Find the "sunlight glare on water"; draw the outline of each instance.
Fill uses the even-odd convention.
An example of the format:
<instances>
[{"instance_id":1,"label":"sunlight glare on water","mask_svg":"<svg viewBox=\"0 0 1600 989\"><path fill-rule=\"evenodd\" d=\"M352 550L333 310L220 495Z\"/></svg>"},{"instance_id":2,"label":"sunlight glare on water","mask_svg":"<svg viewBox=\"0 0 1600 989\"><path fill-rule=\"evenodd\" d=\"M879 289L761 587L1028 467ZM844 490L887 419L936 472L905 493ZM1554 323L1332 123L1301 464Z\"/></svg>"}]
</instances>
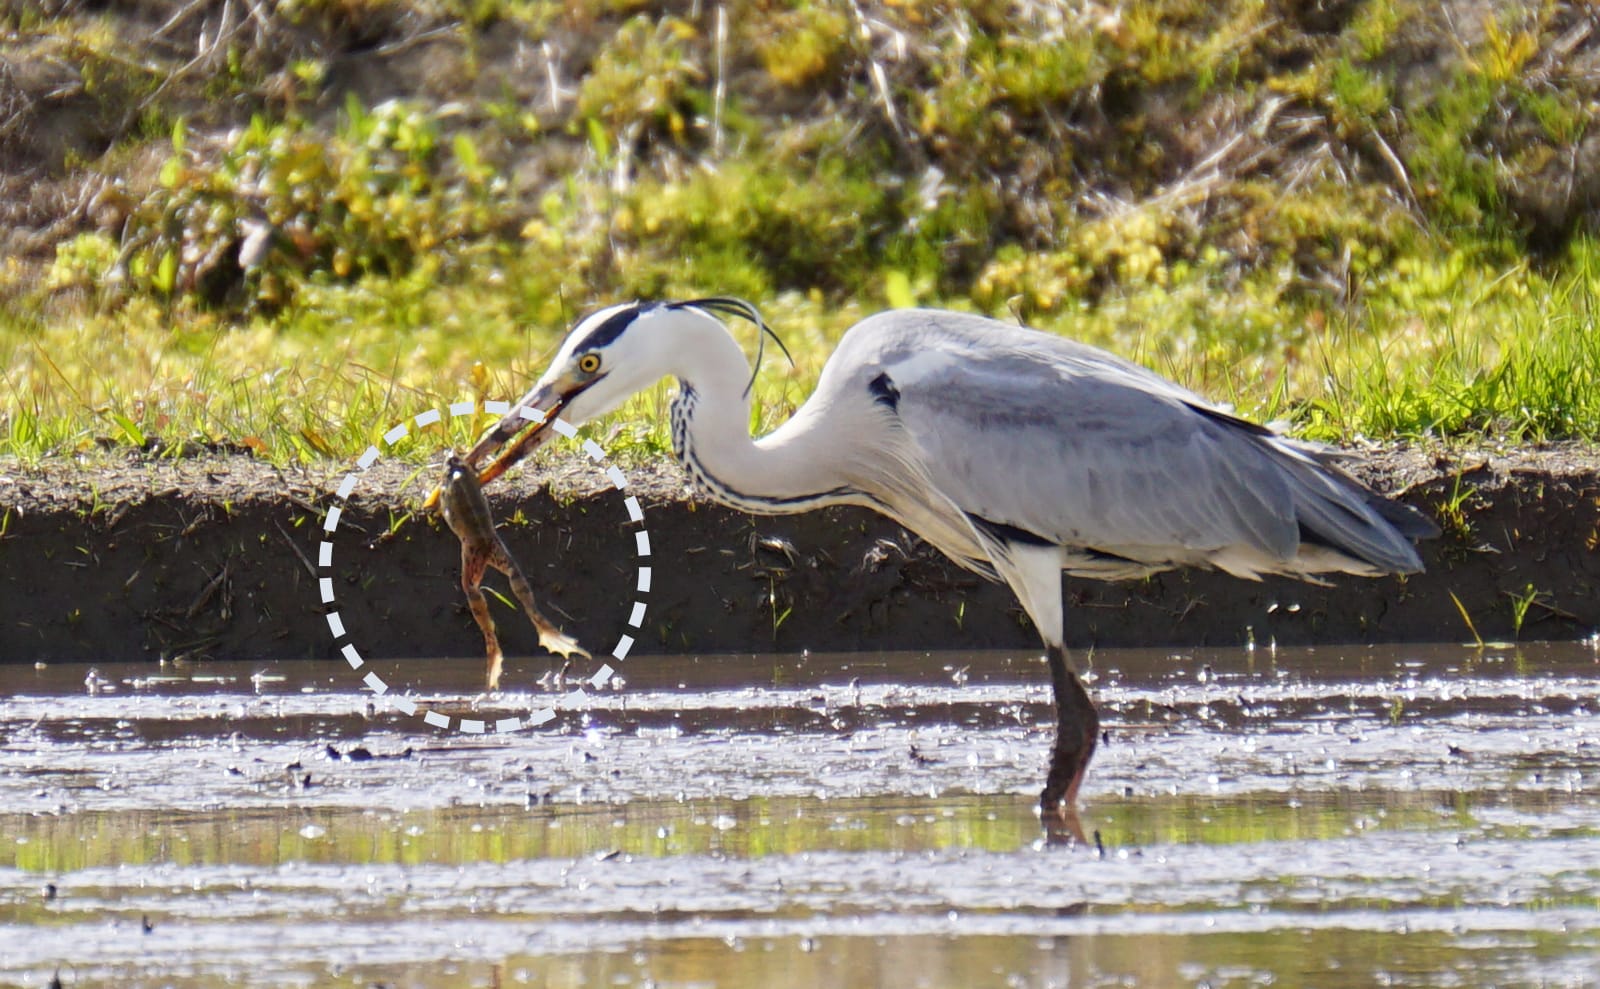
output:
<instances>
[{"instance_id":1,"label":"sunlight glare on water","mask_svg":"<svg viewBox=\"0 0 1600 989\"><path fill-rule=\"evenodd\" d=\"M475 663L392 664L388 675L427 699L486 717L554 705L558 718L543 730L473 737L443 733L378 706L341 664L211 665L173 672L132 666L0 668L0 984L163 986L261 985L1056 986L1110 985L1595 986L1600 907L1600 662L1588 644L1486 650L1418 646L1265 651L1099 652L1093 684L1108 733L1085 790L1084 823L1099 833L1103 852L1047 845L1033 808L1048 745L1049 696L1036 658L1004 654L632 658L622 691L474 694ZM545 667L534 659L509 666L507 683L531 683Z\"/></svg>"}]
</instances>

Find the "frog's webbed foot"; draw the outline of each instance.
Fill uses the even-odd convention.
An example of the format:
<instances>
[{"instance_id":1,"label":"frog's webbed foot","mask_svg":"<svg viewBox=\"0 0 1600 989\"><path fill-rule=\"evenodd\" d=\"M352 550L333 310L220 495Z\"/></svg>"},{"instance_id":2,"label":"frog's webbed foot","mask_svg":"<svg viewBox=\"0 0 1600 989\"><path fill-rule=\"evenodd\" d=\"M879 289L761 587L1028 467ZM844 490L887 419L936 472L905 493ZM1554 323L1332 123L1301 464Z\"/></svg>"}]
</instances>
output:
<instances>
[{"instance_id":1,"label":"frog's webbed foot","mask_svg":"<svg viewBox=\"0 0 1600 989\"><path fill-rule=\"evenodd\" d=\"M586 660L593 658L575 639L565 634L541 612L537 605L532 589L522 572L514 564L506 571L514 593L538 635L540 646L547 651L567 659L577 656Z\"/></svg>"},{"instance_id":2,"label":"frog's webbed foot","mask_svg":"<svg viewBox=\"0 0 1600 989\"><path fill-rule=\"evenodd\" d=\"M563 673L574 655L588 661L594 657L575 640L565 634L557 627L545 620L542 615L537 615L533 622L538 633L540 646L549 652L563 657L567 662L563 667Z\"/></svg>"}]
</instances>

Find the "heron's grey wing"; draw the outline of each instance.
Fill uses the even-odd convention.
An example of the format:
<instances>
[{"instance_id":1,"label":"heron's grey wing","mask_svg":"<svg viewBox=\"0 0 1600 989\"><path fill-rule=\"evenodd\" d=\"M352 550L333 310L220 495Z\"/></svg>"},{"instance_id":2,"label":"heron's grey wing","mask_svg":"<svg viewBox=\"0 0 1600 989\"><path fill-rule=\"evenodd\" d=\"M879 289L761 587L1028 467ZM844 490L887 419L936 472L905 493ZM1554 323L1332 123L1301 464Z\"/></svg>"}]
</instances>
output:
<instances>
[{"instance_id":1,"label":"heron's grey wing","mask_svg":"<svg viewBox=\"0 0 1600 989\"><path fill-rule=\"evenodd\" d=\"M1095 350L1084 349L1043 353L924 353L885 367L899 394L896 414L921 452L932 481L963 510L987 522L1014 527L1062 544L1148 562L1200 562L1214 551L1241 546L1282 561L1296 555L1299 534L1289 482L1266 451L1223 413L1203 411L1182 388L1120 362L1097 362Z\"/></svg>"}]
</instances>

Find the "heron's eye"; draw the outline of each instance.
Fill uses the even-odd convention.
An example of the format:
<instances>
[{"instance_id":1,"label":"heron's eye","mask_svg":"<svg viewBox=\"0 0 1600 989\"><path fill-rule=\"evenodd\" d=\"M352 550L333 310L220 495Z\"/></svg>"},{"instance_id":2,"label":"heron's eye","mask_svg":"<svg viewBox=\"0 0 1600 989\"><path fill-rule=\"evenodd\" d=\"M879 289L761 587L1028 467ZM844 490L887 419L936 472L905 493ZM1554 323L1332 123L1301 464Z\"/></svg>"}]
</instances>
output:
<instances>
[{"instance_id":1,"label":"heron's eye","mask_svg":"<svg viewBox=\"0 0 1600 989\"><path fill-rule=\"evenodd\" d=\"M578 361L578 369L586 374L594 374L600 369L602 362L600 356L594 353L588 353L581 356Z\"/></svg>"}]
</instances>

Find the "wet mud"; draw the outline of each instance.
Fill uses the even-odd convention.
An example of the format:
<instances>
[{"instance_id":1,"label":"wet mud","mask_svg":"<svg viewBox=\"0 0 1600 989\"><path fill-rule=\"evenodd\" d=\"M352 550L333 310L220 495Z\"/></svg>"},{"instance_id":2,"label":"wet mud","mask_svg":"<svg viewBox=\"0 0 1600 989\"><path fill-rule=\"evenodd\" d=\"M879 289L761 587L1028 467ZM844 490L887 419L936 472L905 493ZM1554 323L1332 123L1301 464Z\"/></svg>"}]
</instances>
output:
<instances>
[{"instance_id":1,"label":"wet mud","mask_svg":"<svg viewBox=\"0 0 1600 989\"><path fill-rule=\"evenodd\" d=\"M1100 849L1048 843L1033 808L1047 753L1048 695L1041 662L1028 651L629 658L600 690L574 679L549 687L482 695L480 660L374 660L395 692L418 704L495 716L549 709L555 716L539 729L477 735L438 731L370 693L343 662L223 662L155 670L150 663L51 664L0 669L0 985L257 986L890 986L1202 985L1593 986L1600 935L1600 645L1592 642L1501 647L1413 646L1096 651L1090 680L1107 729L1081 808Z\"/></svg>"},{"instance_id":2,"label":"wet mud","mask_svg":"<svg viewBox=\"0 0 1600 989\"><path fill-rule=\"evenodd\" d=\"M457 589L458 545L437 518L415 515L436 471L392 462L294 472L235 458L0 468L0 662L336 658L340 653L325 616L334 609L365 656L470 656L481 644ZM623 492L599 469L567 449L550 464L500 483L490 493L502 534L556 622L599 656L627 637L638 655L810 650L1035 648L1037 638L1009 591L955 567L917 538L866 510L839 509L785 518L755 518L687 498L677 468L661 463L627 467ZM1255 583L1189 570L1121 584L1068 581L1068 633L1071 647L1292 645L1345 642L1580 639L1600 628L1600 458L1591 447L1568 445L1511 451L1374 451L1356 472L1437 518L1446 533L1424 547L1427 574L1378 580L1342 577L1325 588L1282 579ZM539 651L503 585L496 609L511 656ZM348 499L336 493L348 472L356 479ZM624 499L636 496L643 518L635 522ZM332 543L331 563L322 567L318 547ZM340 513L332 535L323 528L333 509ZM640 566L651 570L642 592Z\"/></svg>"}]
</instances>

